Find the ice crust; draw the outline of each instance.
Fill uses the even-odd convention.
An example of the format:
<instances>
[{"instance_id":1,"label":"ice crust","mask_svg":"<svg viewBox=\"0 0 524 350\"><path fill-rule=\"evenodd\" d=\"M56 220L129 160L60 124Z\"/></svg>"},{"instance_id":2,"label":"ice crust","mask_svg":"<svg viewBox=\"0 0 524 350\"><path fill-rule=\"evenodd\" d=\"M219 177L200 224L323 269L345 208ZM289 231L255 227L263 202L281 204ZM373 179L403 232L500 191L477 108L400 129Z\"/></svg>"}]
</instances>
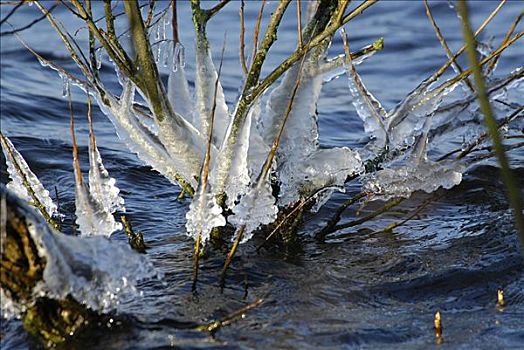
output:
<instances>
[{"instance_id":1,"label":"ice crust","mask_svg":"<svg viewBox=\"0 0 524 350\"><path fill-rule=\"evenodd\" d=\"M255 186L249 189L247 193L233 209L234 215L231 215L228 219L229 222L237 227L245 226L244 234L241 243L245 243L252 238L254 232L263 225L271 224L277 217L278 211L269 181L265 179L260 186ZM236 236L232 238L235 240Z\"/></svg>"},{"instance_id":2,"label":"ice crust","mask_svg":"<svg viewBox=\"0 0 524 350\"><path fill-rule=\"evenodd\" d=\"M449 189L459 184L462 179L462 173L466 168L459 163L453 162L433 162L425 160L414 166L403 166L396 168L391 168L380 170L366 177L363 187L363 191L368 191L374 194L376 199L387 200L397 197L402 197L407 198L415 191L423 191L429 193L433 192L440 188Z\"/></svg>"},{"instance_id":3,"label":"ice crust","mask_svg":"<svg viewBox=\"0 0 524 350\"><path fill-rule=\"evenodd\" d=\"M188 235L192 237L196 240L200 234L202 244L204 244L208 241L211 232L213 228L223 226L226 224L226 220L222 213L222 208L217 203L214 194L207 192L199 192L193 199L190 205L189 210L186 214L186 227Z\"/></svg>"}]
</instances>

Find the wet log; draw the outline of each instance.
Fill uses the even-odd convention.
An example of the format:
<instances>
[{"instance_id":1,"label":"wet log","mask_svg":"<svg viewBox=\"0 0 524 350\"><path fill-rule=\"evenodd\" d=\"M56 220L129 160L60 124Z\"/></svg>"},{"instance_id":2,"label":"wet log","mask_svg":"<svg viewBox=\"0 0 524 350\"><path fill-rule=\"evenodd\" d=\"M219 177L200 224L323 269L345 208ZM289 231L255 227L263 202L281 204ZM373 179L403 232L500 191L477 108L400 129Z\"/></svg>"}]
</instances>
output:
<instances>
[{"instance_id":1,"label":"wet log","mask_svg":"<svg viewBox=\"0 0 524 350\"><path fill-rule=\"evenodd\" d=\"M44 219L39 217L37 213L1 185L0 190L1 198L0 202L1 210L0 224L1 246L1 264L0 284L6 297L10 298L15 304L23 306L21 316L23 325L27 332L41 340L45 346L50 347L65 342L73 336L90 325L99 323L106 316L101 316L87 308L69 296L63 300L54 300L44 296L35 296L34 289L43 279L44 270L46 265L46 256L40 256L37 244L33 239L30 233L31 225Z\"/></svg>"}]
</instances>

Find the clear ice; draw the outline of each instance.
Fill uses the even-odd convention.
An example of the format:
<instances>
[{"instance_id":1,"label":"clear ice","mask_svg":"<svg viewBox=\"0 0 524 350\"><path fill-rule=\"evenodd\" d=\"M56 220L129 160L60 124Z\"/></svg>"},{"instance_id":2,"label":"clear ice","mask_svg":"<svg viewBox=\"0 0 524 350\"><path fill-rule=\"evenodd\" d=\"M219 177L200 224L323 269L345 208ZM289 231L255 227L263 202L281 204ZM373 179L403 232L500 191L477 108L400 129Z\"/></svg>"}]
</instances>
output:
<instances>
[{"instance_id":1,"label":"clear ice","mask_svg":"<svg viewBox=\"0 0 524 350\"><path fill-rule=\"evenodd\" d=\"M108 172L103 165L101 156L98 150L92 129L90 130L89 157L90 166L89 171L89 189L93 199L101 205L106 212L113 213L117 211L124 211L125 213L124 200L120 195L120 189L115 185L116 181L114 178L110 177Z\"/></svg>"},{"instance_id":2,"label":"clear ice","mask_svg":"<svg viewBox=\"0 0 524 350\"><path fill-rule=\"evenodd\" d=\"M10 190L14 192L15 194L29 203L34 201L24 185L24 177L32 189L36 197L45 208L45 209L50 216L54 216L58 215L56 204L52 200L48 191L43 186L37 177L31 170L23 157L16 149L8 137L2 134L0 137L2 145L2 149L4 153L7 165L7 170L11 180L6 186ZM17 164L22 173L21 175L16 166Z\"/></svg>"}]
</instances>

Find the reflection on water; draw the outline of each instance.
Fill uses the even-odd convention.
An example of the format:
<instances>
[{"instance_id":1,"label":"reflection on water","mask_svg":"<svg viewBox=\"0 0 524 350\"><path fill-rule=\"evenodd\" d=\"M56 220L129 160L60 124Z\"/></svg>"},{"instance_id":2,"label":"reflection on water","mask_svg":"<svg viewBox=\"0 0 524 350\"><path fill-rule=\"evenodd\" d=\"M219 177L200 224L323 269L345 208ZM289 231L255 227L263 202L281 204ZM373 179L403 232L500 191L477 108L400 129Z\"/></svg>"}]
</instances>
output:
<instances>
[{"instance_id":1,"label":"reflection on water","mask_svg":"<svg viewBox=\"0 0 524 350\"><path fill-rule=\"evenodd\" d=\"M433 317L436 310L442 311L445 344L457 348L517 348L524 343L524 267L498 172L490 162L468 169L461 185L444 193L411 221L391 232L375 232L403 218L430 196L418 194L388 214L366 224L338 232L325 243L314 242L310 237L345 197L339 194L304 227L302 252L287 256L273 248L254 252L260 241L256 239L242 248L232 267L224 293L220 293L217 277L222 265L225 252L214 251L202 262L198 297L191 294L191 271L192 241L186 238L184 224L188 202L176 200L178 189L139 162L118 140L109 121L97 110L94 117L97 140L107 168L122 189L133 225L144 232L149 248L148 256L165 277L163 282L153 280L142 285L143 296L121 306L124 311L137 317L131 324L100 329L78 340L77 348L153 348L173 345L185 348L426 348L434 344ZM65 227L71 230L74 210L74 192L67 106L61 95L61 81L53 72L44 70L13 37L1 39L2 131L8 135L52 194L56 186L61 209L66 215ZM349 26L355 47L366 45L382 35L385 39L385 50L358 67L369 89L389 108L442 63L445 57L425 17L422 4L388 1L379 4ZM337 79L325 86L319 107L321 143L327 146L355 146L361 144L362 126L351 105L345 80ZM267 301L238 322L219 331L213 339L195 331L180 330L181 322L201 322L222 317L260 297ZM23 34L33 47L68 68L73 68L46 22ZM229 34L223 84L228 102L235 100L241 75L238 65L236 36ZM456 48L462 40L458 22L444 2L434 4L434 13L450 45ZM210 25L210 42L222 42L224 26L232 33L237 33L237 4L231 3ZM265 69L275 66L294 47L295 23L290 16L284 22L279 40ZM1 322L2 349L24 349L34 343L25 336L18 321ZM487 29L499 42L521 4L511 1ZM519 65L518 49L513 48L501 59L498 73L505 74ZM81 155L87 155L87 122L79 117L76 123ZM181 33L186 47L188 73L193 76L191 29ZM473 21L478 25L496 4L477 6ZM74 105L77 116L85 115L87 108L83 97L76 91ZM14 25L24 23L34 16L34 8L27 7L21 16L12 19ZM513 154L512 160L521 180L524 176L521 151ZM495 307L498 287L504 289L507 306L502 310ZM188 6L180 6L182 28L191 28ZM248 6L248 28L256 15L257 6ZM347 220L356 215L354 208L346 213ZM343 51L337 40L331 50ZM111 67L106 61L102 70L110 73ZM370 206L362 209L361 216L374 209ZM125 240L124 234L117 234L114 239ZM6 175L2 167L2 183Z\"/></svg>"}]
</instances>

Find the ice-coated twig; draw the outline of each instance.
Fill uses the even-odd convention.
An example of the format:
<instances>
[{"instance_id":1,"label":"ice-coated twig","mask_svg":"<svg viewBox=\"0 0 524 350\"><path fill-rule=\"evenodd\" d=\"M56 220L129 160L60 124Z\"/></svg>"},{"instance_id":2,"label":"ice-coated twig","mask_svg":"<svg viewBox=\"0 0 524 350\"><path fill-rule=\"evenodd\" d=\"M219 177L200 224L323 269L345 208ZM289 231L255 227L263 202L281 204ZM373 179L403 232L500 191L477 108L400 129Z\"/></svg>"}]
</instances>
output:
<instances>
[{"instance_id":1,"label":"ice-coated twig","mask_svg":"<svg viewBox=\"0 0 524 350\"><path fill-rule=\"evenodd\" d=\"M89 173L89 187L91 194L96 201L103 206L105 210L111 213L115 213L117 210L125 213L124 200L120 195L120 189L115 184L116 180L110 176L103 164L102 159L97 147L93 126L91 107L91 98L88 94L88 119L90 140L89 147L89 160L90 164Z\"/></svg>"},{"instance_id":2,"label":"ice-coated twig","mask_svg":"<svg viewBox=\"0 0 524 350\"><path fill-rule=\"evenodd\" d=\"M99 202L94 197L84 180L81 171L78 150L75 133L74 124L74 115L70 92L68 91L70 114L70 124L73 146L73 164L75 176L75 205L76 223L82 236L102 235L108 237L115 231L122 229L122 225L116 221L111 213L104 206L103 202Z\"/></svg>"},{"instance_id":3,"label":"ice-coated twig","mask_svg":"<svg viewBox=\"0 0 524 350\"><path fill-rule=\"evenodd\" d=\"M367 90L355 68L350 51L347 35L343 28L340 29L343 41L346 60L346 69L348 77L349 88L353 98L352 102L360 118L363 120L365 132L373 138L375 138L379 149L386 147L389 142L385 127L387 116L386 112L378 100Z\"/></svg>"},{"instance_id":4,"label":"ice-coated twig","mask_svg":"<svg viewBox=\"0 0 524 350\"><path fill-rule=\"evenodd\" d=\"M245 242L244 235L246 231L249 239L253 231L262 225L269 224L275 220L278 212L278 208L275 204L275 199L272 194L271 185L268 176L274 160L285 126L290 114L297 91L300 85L301 74L297 74L295 83L279 129L276 135L269 153L256 181L245 196L241 200L235 208L234 214L227 219L238 227L234 236L234 243L226 258L221 275L221 285L223 286L225 282L225 276L240 243ZM299 71L303 68L305 58L300 62ZM255 205L260 205L260 208L254 212Z\"/></svg>"},{"instance_id":5,"label":"ice-coated twig","mask_svg":"<svg viewBox=\"0 0 524 350\"><path fill-rule=\"evenodd\" d=\"M7 165L7 170L11 180L6 187L22 199L35 206L46 220L56 229L59 229L59 225L54 219L58 214L56 205L52 200L48 191L43 186L39 179L31 170L23 157L14 146L8 137L0 133L0 138Z\"/></svg>"},{"instance_id":6,"label":"ice-coated twig","mask_svg":"<svg viewBox=\"0 0 524 350\"><path fill-rule=\"evenodd\" d=\"M209 177L211 154L211 148L213 140L213 129L217 104L217 98L219 87L219 80L222 67L225 48L225 39L224 42L220 64L215 81L214 87L213 102L210 112L209 119L209 129L207 145L204 161L200 175L200 179L196 194L190 206L190 209L186 215L187 222L186 223L187 233L195 238L195 244L193 274L193 291L196 287L198 277L200 248L201 244L205 244L210 237L212 230L216 227L224 226L226 222L225 218L222 213L222 208L218 205L214 194L209 190Z\"/></svg>"}]
</instances>

